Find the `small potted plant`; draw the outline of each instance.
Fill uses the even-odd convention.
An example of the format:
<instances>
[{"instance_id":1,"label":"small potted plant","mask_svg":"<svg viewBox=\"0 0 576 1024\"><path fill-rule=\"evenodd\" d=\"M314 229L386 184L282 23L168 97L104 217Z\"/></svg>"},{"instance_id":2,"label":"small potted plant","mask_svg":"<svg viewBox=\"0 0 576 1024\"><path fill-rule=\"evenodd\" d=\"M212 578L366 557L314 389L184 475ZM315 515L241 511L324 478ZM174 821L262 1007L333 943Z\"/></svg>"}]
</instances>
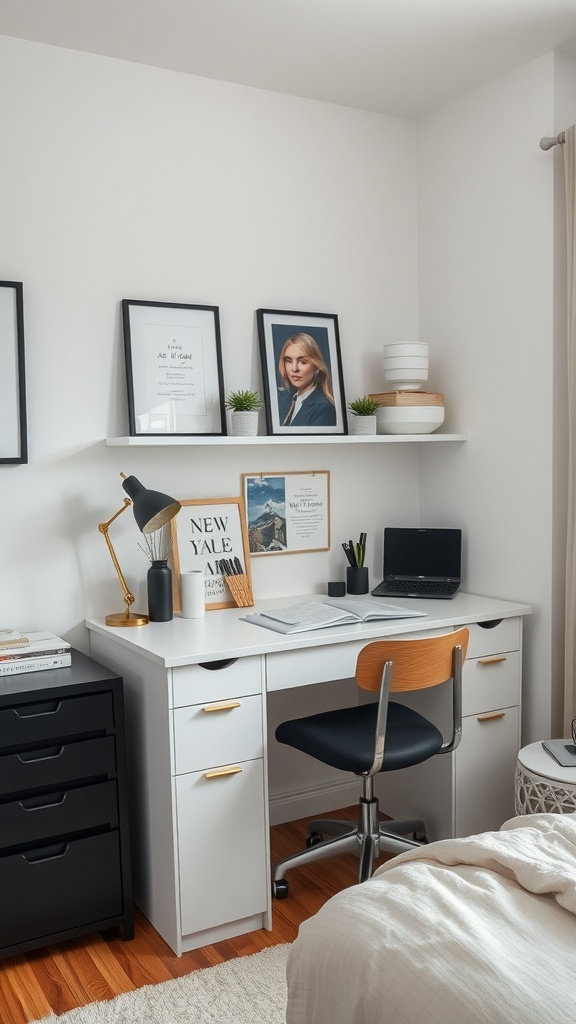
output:
<instances>
[{"instance_id":1,"label":"small potted plant","mask_svg":"<svg viewBox=\"0 0 576 1024\"><path fill-rule=\"evenodd\" d=\"M263 403L258 393L250 390L240 390L229 393L225 403L226 408L231 410L231 417L232 435L237 436L255 436L258 432L258 411L263 408Z\"/></svg>"},{"instance_id":2,"label":"small potted plant","mask_svg":"<svg viewBox=\"0 0 576 1024\"><path fill-rule=\"evenodd\" d=\"M349 403L349 410L352 415L350 422L351 434L375 434L377 431L377 420L376 413L380 406L378 401L374 398L368 395L364 395L355 399Z\"/></svg>"}]
</instances>

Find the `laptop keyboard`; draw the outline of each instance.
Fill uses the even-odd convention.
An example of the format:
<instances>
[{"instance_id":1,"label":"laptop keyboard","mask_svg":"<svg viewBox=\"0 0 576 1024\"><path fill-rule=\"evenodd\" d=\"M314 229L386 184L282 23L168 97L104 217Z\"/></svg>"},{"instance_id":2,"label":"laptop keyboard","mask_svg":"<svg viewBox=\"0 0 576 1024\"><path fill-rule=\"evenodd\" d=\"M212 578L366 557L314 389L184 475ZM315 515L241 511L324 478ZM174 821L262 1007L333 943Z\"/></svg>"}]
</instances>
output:
<instances>
[{"instance_id":1,"label":"laptop keyboard","mask_svg":"<svg viewBox=\"0 0 576 1024\"><path fill-rule=\"evenodd\" d=\"M454 583L428 581L422 580L415 581L405 580L396 580L384 582L383 590L392 590L398 593L401 592L412 593L416 591L420 593L451 594L457 589Z\"/></svg>"}]
</instances>

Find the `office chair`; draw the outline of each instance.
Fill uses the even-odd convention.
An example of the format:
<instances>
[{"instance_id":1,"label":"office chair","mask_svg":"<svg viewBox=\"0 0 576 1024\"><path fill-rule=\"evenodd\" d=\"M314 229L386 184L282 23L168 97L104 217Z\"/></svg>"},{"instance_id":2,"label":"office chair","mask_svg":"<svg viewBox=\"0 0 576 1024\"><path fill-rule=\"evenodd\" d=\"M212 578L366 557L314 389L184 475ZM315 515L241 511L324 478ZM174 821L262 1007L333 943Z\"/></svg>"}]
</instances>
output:
<instances>
[{"instance_id":1,"label":"office chair","mask_svg":"<svg viewBox=\"0 0 576 1024\"><path fill-rule=\"evenodd\" d=\"M462 668L467 652L469 631L464 628L439 636L401 640L394 639L371 642L359 652L354 681L363 690L380 692L378 701L322 713L281 723L275 731L276 739L342 771L354 773L362 779L358 823L318 819L308 823L306 849L278 861L273 871L272 891L275 898L285 898L290 890L284 875L289 869L342 853L358 852L360 860L358 877L360 883L371 877L374 861L382 851L398 853L425 843L425 822L420 819L380 822L379 804L373 790L373 777L380 772L402 769L421 763L436 755L456 750L461 737L461 698ZM446 743L437 727L413 709L389 699L389 693L414 691L438 685L450 680L452 685L452 736ZM323 840L323 835L335 837Z\"/></svg>"}]
</instances>

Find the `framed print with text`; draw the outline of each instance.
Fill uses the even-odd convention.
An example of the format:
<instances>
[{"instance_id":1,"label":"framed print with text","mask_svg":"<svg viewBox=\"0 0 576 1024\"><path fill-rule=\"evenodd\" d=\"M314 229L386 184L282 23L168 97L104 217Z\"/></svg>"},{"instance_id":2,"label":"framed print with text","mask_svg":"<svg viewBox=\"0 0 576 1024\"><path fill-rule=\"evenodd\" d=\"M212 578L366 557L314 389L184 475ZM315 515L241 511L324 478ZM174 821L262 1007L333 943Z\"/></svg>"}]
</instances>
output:
<instances>
[{"instance_id":1,"label":"framed print with text","mask_svg":"<svg viewBox=\"0 0 576 1024\"><path fill-rule=\"evenodd\" d=\"M220 332L218 307L212 306L143 301L123 299L122 312L128 395L129 435L225 435L226 430Z\"/></svg>"},{"instance_id":2,"label":"framed print with text","mask_svg":"<svg viewBox=\"0 0 576 1024\"><path fill-rule=\"evenodd\" d=\"M203 570L205 578L205 600L206 610L218 609L237 606L219 568L220 559L231 561L237 560L251 587L250 559L243 498L239 497L228 498L196 499L181 500L182 509L170 524L172 535L173 587L173 602L175 610L180 611L179 573L195 570Z\"/></svg>"},{"instance_id":3,"label":"framed print with text","mask_svg":"<svg viewBox=\"0 0 576 1024\"><path fill-rule=\"evenodd\" d=\"M328 550L330 546L330 524L329 471L312 471L306 472L242 474L247 521L249 550L252 556Z\"/></svg>"},{"instance_id":4,"label":"framed print with text","mask_svg":"<svg viewBox=\"0 0 576 1024\"><path fill-rule=\"evenodd\" d=\"M328 434L335 435L347 433L347 424L337 315L332 314L310 313L257 309L257 321L265 400L267 429L268 434L309 435Z\"/></svg>"},{"instance_id":5,"label":"framed print with text","mask_svg":"<svg viewBox=\"0 0 576 1024\"><path fill-rule=\"evenodd\" d=\"M0 464L23 464L28 462L24 345L23 288L22 282L0 281Z\"/></svg>"}]
</instances>

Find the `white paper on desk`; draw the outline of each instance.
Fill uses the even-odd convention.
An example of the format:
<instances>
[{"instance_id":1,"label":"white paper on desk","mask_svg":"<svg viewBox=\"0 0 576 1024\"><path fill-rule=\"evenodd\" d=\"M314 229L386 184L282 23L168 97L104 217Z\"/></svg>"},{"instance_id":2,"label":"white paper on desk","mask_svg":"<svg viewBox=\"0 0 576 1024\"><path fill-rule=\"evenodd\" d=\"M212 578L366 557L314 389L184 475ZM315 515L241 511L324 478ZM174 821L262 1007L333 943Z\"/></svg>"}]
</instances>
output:
<instances>
[{"instance_id":1,"label":"white paper on desk","mask_svg":"<svg viewBox=\"0 0 576 1024\"><path fill-rule=\"evenodd\" d=\"M349 596L345 598L330 598L327 603L356 615L363 621L368 621L392 618L426 617L427 613L421 610L416 610L384 602L380 598L373 599L366 597Z\"/></svg>"},{"instance_id":2,"label":"white paper on desk","mask_svg":"<svg viewBox=\"0 0 576 1024\"><path fill-rule=\"evenodd\" d=\"M356 615L341 609L337 609L319 602L303 602L283 609L273 610L262 613L254 613L246 616L246 620L262 625L266 625L270 628L289 627L294 631L301 631L319 628L335 624L358 621ZM273 620L268 622L263 620Z\"/></svg>"}]
</instances>

